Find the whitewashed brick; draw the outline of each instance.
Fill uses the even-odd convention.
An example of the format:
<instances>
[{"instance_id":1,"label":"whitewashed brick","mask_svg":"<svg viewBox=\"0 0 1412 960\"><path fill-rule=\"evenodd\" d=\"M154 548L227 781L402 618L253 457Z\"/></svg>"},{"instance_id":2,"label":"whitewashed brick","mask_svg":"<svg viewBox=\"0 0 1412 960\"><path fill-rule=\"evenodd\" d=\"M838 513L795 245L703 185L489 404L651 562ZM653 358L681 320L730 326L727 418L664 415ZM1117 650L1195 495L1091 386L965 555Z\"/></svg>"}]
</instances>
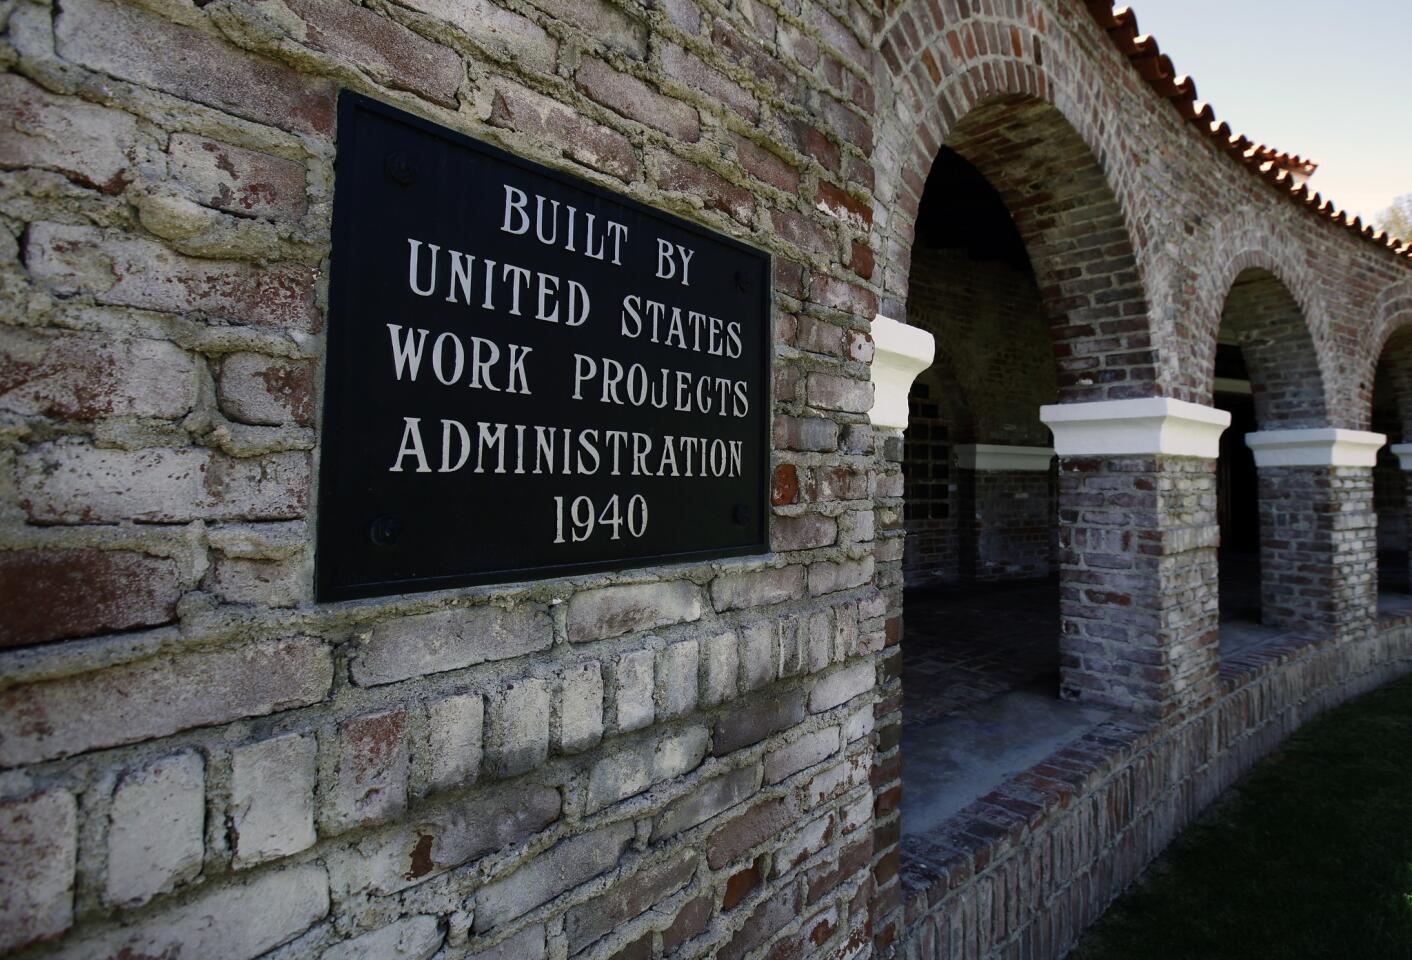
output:
<instances>
[{"instance_id":1,"label":"whitewashed brick","mask_svg":"<svg viewBox=\"0 0 1412 960\"><path fill-rule=\"evenodd\" d=\"M131 178L132 154L137 131L135 118L126 113L89 103L79 98L54 95L14 73L0 76L0 113L12 118L5 124L5 136L0 138L0 166L11 168L31 166L58 171L80 183L111 193L119 193Z\"/></svg>"},{"instance_id":2,"label":"whitewashed brick","mask_svg":"<svg viewBox=\"0 0 1412 960\"><path fill-rule=\"evenodd\" d=\"M428 960L442 944L443 937L436 916L420 915L402 919L374 931L331 946L321 954L320 960Z\"/></svg>"},{"instance_id":3,"label":"whitewashed brick","mask_svg":"<svg viewBox=\"0 0 1412 960\"><path fill-rule=\"evenodd\" d=\"M466 960L543 960L547 955L547 942L545 924L538 924L526 928L483 950L467 955Z\"/></svg>"},{"instance_id":4,"label":"whitewashed brick","mask_svg":"<svg viewBox=\"0 0 1412 960\"><path fill-rule=\"evenodd\" d=\"M620 655L614 663L614 686L616 710L615 723L619 733L642 728L651 724L655 716L653 699L654 685L653 673L654 655L652 650L640 650Z\"/></svg>"},{"instance_id":5,"label":"whitewashed brick","mask_svg":"<svg viewBox=\"0 0 1412 960\"><path fill-rule=\"evenodd\" d=\"M804 595L804 569L801 565L774 569L767 569L719 575L711 584L711 594L716 611L725 611L770 605L800 598Z\"/></svg>"},{"instance_id":6,"label":"whitewashed brick","mask_svg":"<svg viewBox=\"0 0 1412 960\"><path fill-rule=\"evenodd\" d=\"M590 814L642 792L657 783L675 778L693 770L702 762L709 746L709 732L705 726L694 726L655 739L615 749L597 762L590 771L585 812Z\"/></svg>"},{"instance_id":7,"label":"whitewashed brick","mask_svg":"<svg viewBox=\"0 0 1412 960\"><path fill-rule=\"evenodd\" d=\"M202 960L250 960L295 937L328 913L330 903L327 876L322 866L310 863L286 869L259 872L243 882L203 890L198 896L174 907L146 917L131 926L110 929L66 946L65 960L107 960L130 957L198 957Z\"/></svg>"},{"instance_id":8,"label":"whitewashed brick","mask_svg":"<svg viewBox=\"0 0 1412 960\"><path fill-rule=\"evenodd\" d=\"M739 671L739 641L736 634L728 631L701 640L700 663L700 701L702 706L713 706L727 701L736 697Z\"/></svg>"},{"instance_id":9,"label":"whitewashed brick","mask_svg":"<svg viewBox=\"0 0 1412 960\"><path fill-rule=\"evenodd\" d=\"M302 517L307 509L311 477L308 453L295 451L250 458L232 458L204 449L147 448L133 451L100 448L72 443L37 445L21 457L18 467L21 502L32 519L45 522L78 523L142 521L149 522L185 522L195 520L288 520Z\"/></svg>"},{"instance_id":10,"label":"whitewashed brick","mask_svg":"<svg viewBox=\"0 0 1412 960\"><path fill-rule=\"evenodd\" d=\"M811 564L808 569L808 584L809 592L813 597L859 586L871 580L874 570L874 557L868 556L860 560L832 562L825 561Z\"/></svg>"},{"instance_id":11,"label":"whitewashed brick","mask_svg":"<svg viewBox=\"0 0 1412 960\"><path fill-rule=\"evenodd\" d=\"M12 766L107 746L160 737L192 727L216 724L317 702L325 696L332 682L332 660L323 642L309 638L243 644L237 649L195 652L172 659L147 660L42 683L15 686L0 694L0 766ZM22 720L27 716L44 716L44 723L37 725Z\"/></svg>"},{"instance_id":12,"label":"whitewashed brick","mask_svg":"<svg viewBox=\"0 0 1412 960\"><path fill-rule=\"evenodd\" d=\"M633 822L622 822L566 839L521 867L506 878L484 887L477 896L474 928L479 932L491 929L517 917L615 866L636 830Z\"/></svg>"},{"instance_id":13,"label":"whitewashed brick","mask_svg":"<svg viewBox=\"0 0 1412 960\"><path fill-rule=\"evenodd\" d=\"M561 677L555 705L554 729L557 749L566 753L580 752L598 743L602 739L604 686L601 665L597 660L567 669Z\"/></svg>"},{"instance_id":14,"label":"whitewashed brick","mask_svg":"<svg viewBox=\"0 0 1412 960\"><path fill-rule=\"evenodd\" d=\"M487 731L486 756L495 771L504 777L525 772L544 763L548 752L552 688L548 681L536 678L525 678L515 681L489 695L487 699Z\"/></svg>"},{"instance_id":15,"label":"whitewashed brick","mask_svg":"<svg viewBox=\"0 0 1412 960\"><path fill-rule=\"evenodd\" d=\"M561 795L557 789L521 783L494 791L477 791L468 798L459 796L419 806L416 816L360 836L354 844L331 849L326 857L338 896L344 897L367 892L382 895L396 893L497 850L517 844L555 821L561 812Z\"/></svg>"},{"instance_id":16,"label":"whitewashed brick","mask_svg":"<svg viewBox=\"0 0 1412 960\"><path fill-rule=\"evenodd\" d=\"M669 582L611 586L582 592L570 599L567 612L568 639L572 642L585 642L615 637L629 633L698 620L704 611L700 588L686 580Z\"/></svg>"},{"instance_id":17,"label":"whitewashed brick","mask_svg":"<svg viewBox=\"0 0 1412 960\"><path fill-rule=\"evenodd\" d=\"M351 674L356 683L367 686L390 683L422 675L455 670L485 662L504 660L549 649L553 641L553 623L542 606L521 606L509 610L487 607L445 610L378 623L353 660Z\"/></svg>"},{"instance_id":18,"label":"whitewashed brick","mask_svg":"<svg viewBox=\"0 0 1412 960\"><path fill-rule=\"evenodd\" d=\"M427 783L429 789L436 790L474 783L479 773L483 752L484 699L478 694L460 694L435 701L427 706Z\"/></svg>"},{"instance_id":19,"label":"whitewashed brick","mask_svg":"<svg viewBox=\"0 0 1412 960\"><path fill-rule=\"evenodd\" d=\"M201 872L204 850L204 763L199 753L189 751L156 761L125 775L118 784L112 802L107 843L106 900L124 906L136 906L197 876Z\"/></svg>"},{"instance_id":20,"label":"whitewashed brick","mask_svg":"<svg viewBox=\"0 0 1412 960\"><path fill-rule=\"evenodd\" d=\"M829 727L805 735L782 747L766 754L764 762L764 778L766 783L778 783L798 772L823 761L838 750L840 743L840 727Z\"/></svg>"},{"instance_id":21,"label":"whitewashed brick","mask_svg":"<svg viewBox=\"0 0 1412 960\"><path fill-rule=\"evenodd\" d=\"M391 820L406 810L409 752L406 734L406 712L400 708L350 718L339 725L337 737L337 766L334 783L326 788L325 826L331 833L366 824Z\"/></svg>"},{"instance_id":22,"label":"whitewashed brick","mask_svg":"<svg viewBox=\"0 0 1412 960\"><path fill-rule=\"evenodd\" d=\"M876 668L871 660L865 660L838 670L819 680L811 691L809 699L809 712L817 713L836 707L873 688L876 681Z\"/></svg>"},{"instance_id":23,"label":"whitewashed brick","mask_svg":"<svg viewBox=\"0 0 1412 960\"><path fill-rule=\"evenodd\" d=\"M665 719L690 713L697 707L699 683L699 646L695 639L669 644L658 653L656 672L656 714L658 718Z\"/></svg>"},{"instance_id":24,"label":"whitewashed brick","mask_svg":"<svg viewBox=\"0 0 1412 960\"><path fill-rule=\"evenodd\" d=\"M317 742L311 735L290 734L235 748L232 752L231 804L229 813L234 841L233 866L241 868L297 853L315 843L313 796L316 780Z\"/></svg>"},{"instance_id":25,"label":"whitewashed brick","mask_svg":"<svg viewBox=\"0 0 1412 960\"><path fill-rule=\"evenodd\" d=\"M741 686L744 692L756 690L774 681L777 677L776 636L776 622L771 620L753 622L740 630L740 652Z\"/></svg>"},{"instance_id":26,"label":"whitewashed brick","mask_svg":"<svg viewBox=\"0 0 1412 960\"><path fill-rule=\"evenodd\" d=\"M65 790L50 790L22 799L0 802L0 882L0 952L8 952L29 943L58 935L71 926L77 844L77 816L74 796Z\"/></svg>"}]
</instances>

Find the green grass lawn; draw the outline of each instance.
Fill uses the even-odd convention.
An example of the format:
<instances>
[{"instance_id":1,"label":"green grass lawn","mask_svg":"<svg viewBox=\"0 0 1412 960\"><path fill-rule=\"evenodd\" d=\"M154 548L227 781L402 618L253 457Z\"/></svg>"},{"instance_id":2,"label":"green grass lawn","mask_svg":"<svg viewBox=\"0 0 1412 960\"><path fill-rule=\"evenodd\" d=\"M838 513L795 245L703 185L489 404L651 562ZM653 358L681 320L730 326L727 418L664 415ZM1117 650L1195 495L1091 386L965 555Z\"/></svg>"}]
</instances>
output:
<instances>
[{"instance_id":1,"label":"green grass lawn","mask_svg":"<svg viewBox=\"0 0 1412 960\"><path fill-rule=\"evenodd\" d=\"M1242 780L1196 823L1187 829L1131 890L1118 899L1071 956L1076 960L1148 960L1214 958L1225 960L1412 958L1412 677L1396 682L1314 720Z\"/></svg>"}]
</instances>

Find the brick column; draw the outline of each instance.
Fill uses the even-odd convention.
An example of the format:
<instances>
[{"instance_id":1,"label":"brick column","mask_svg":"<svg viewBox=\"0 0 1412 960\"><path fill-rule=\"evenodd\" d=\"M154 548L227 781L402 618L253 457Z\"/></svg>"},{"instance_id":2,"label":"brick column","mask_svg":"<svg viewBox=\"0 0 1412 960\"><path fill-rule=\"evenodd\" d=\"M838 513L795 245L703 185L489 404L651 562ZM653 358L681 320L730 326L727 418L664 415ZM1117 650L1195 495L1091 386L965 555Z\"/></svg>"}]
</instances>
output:
<instances>
[{"instance_id":1,"label":"brick column","mask_svg":"<svg viewBox=\"0 0 1412 960\"><path fill-rule=\"evenodd\" d=\"M1253 450L1259 477L1261 540L1261 575L1262 623L1323 638L1359 635L1377 616L1377 530L1373 499L1373 469L1385 435L1332 428L1263 431L1247 435L1246 443Z\"/></svg>"},{"instance_id":2,"label":"brick column","mask_svg":"<svg viewBox=\"0 0 1412 960\"><path fill-rule=\"evenodd\" d=\"M1059 500L1063 696L1161 715L1204 701L1214 693L1218 670L1217 524L1215 467L1220 435L1229 424L1228 412L1162 397L1045 406L1040 418L1052 428L1060 461Z\"/></svg>"}]
</instances>

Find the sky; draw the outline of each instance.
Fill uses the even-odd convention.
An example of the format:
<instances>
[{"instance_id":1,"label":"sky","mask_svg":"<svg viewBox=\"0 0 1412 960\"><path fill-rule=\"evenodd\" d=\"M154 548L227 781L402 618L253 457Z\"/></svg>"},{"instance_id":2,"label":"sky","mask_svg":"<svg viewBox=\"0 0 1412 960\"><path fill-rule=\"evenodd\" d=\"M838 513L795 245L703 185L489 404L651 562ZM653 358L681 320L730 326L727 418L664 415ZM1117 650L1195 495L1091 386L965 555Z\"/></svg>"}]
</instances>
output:
<instances>
[{"instance_id":1,"label":"sky","mask_svg":"<svg viewBox=\"0 0 1412 960\"><path fill-rule=\"evenodd\" d=\"M1412 8L1412 0L1132 0L1140 33L1154 35L1180 74L1190 75L1196 83L1198 99L1210 103L1219 119L1256 142L1318 161L1320 165L1309 186L1369 223L1399 195L1412 194Z\"/></svg>"}]
</instances>

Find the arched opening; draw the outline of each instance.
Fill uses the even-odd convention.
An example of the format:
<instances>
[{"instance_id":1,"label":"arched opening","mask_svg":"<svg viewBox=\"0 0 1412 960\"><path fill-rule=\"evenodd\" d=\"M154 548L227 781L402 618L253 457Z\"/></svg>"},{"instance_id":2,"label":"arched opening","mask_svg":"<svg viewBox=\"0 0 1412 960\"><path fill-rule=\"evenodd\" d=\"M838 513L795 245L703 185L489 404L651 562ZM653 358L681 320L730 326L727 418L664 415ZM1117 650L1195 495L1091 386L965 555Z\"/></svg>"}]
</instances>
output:
<instances>
[{"instance_id":1,"label":"arched opening","mask_svg":"<svg viewBox=\"0 0 1412 960\"><path fill-rule=\"evenodd\" d=\"M1409 487L1405 465L1412 468L1412 451L1405 446L1409 441L1408 417L1412 415L1412 327L1403 327L1390 337L1378 359L1373 382L1371 420L1372 430L1386 435L1389 444L1380 450L1373 477L1373 493L1377 527L1378 608L1380 617L1401 617L1412 616L1412 526L1412 512L1409 508Z\"/></svg>"},{"instance_id":2,"label":"arched opening","mask_svg":"<svg viewBox=\"0 0 1412 960\"><path fill-rule=\"evenodd\" d=\"M1092 614L1093 592L1076 573L1065 577L1059 519L1061 479L1039 408L1056 402L1148 395L1153 369L1142 290L1118 203L1085 143L1052 104L1007 96L979 107L958 124L937 154L918 204L908 284L907 323L934 334L936 363L914 383L903 450L905 521L902 710L903 833L908 839L927 835L999 784L1089 731L1113 715L1090 676L1086 642L1101 618Z\"/></svg>"},{"instance_id":3,"label":"arched opening","mask_svg":"<svg viewBox=\"0 0 1412 960\"><path fill-rule=\"evenodd\" d=\"M1231 413L1232 423L1222 438L1217 471L1217 509L1221 539L1219 555L1220 636L1223 659L1300 626L1300 611L1290 601L1304 576L1300 569L1312 530L1289 529L1287 499L1299 496L1300 484L1291 480L1292 467L1259 467L1246 439L1252 433L1322 427L1327 422L1321 371L1303 311L1284 283L1268 269L1248 266L1235 277L1221 311L1212 404Z\"/></svg>"}]
</instances>

